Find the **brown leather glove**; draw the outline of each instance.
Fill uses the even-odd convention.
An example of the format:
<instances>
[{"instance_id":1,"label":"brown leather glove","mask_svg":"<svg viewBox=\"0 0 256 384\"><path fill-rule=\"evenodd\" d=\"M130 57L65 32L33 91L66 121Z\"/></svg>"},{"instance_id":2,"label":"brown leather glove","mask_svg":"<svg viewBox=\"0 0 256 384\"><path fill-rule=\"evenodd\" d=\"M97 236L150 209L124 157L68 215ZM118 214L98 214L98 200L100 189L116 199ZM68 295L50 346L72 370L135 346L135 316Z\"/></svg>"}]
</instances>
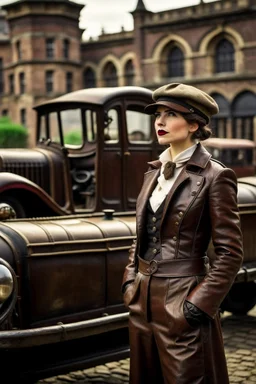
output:
<instances>
[{"instance_id":1,"label":"brown leather glove","mask_svg":"<svg viewBox=\"0 0 256 384\"><path fill-rule=\"evenodd\" d=\"M195 328L198 327L202 324L206 324L209 320L210 318L206 313L202 311L197 307L193 304L185 300L183 308L184 314L185 317L190 326Z\"/></svg>"}]
</instances>

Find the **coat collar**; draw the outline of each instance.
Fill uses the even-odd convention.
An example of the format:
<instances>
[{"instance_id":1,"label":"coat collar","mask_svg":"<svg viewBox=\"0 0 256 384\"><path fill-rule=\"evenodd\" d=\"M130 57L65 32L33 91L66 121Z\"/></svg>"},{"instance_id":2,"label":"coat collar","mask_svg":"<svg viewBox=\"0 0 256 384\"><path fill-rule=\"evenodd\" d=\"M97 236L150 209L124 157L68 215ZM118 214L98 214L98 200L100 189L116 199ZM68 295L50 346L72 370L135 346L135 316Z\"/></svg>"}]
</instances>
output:
<instances>
[{"instance_id":1,"label":"coat collar","mask_svg":"<svg viewBox=\"0 0 256 384\"><path fill-rule=\"evenodd\" d=\"M200 141L191 157L188 161L186 165L186 169L189 169L194 167L198 167L202 169L205 169L212 156L201 144ZM148 162L149 166L153 169L160 169L162 164L160 160L156 160L154 161Z\"/></svg>"}]
</instances>

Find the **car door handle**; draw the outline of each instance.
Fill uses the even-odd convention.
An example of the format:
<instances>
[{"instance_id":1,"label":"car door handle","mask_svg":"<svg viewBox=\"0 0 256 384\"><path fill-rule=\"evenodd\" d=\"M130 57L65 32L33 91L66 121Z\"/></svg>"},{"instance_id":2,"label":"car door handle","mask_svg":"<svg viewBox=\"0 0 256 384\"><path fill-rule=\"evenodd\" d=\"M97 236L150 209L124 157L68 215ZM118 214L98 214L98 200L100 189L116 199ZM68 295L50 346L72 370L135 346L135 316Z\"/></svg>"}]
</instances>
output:
<instances>
[{"instance_id":1,"label":"car door handle","mask_svg":"<svg viewBox=\"0 0 256 384\"><path fill-rule=\"evenodd\" d=\"M125 156L130 156L132 154L128 151L127 151L125 152L124 153Z\"/></svg>"}]
</instances>

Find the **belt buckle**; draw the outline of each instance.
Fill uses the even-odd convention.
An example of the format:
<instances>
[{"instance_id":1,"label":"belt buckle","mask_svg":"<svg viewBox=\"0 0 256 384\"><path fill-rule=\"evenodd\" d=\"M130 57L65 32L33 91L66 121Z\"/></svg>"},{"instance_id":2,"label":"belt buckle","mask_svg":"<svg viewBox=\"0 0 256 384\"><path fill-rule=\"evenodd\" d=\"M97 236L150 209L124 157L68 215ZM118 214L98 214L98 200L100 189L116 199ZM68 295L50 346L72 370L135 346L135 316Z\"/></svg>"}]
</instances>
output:
<instances>
[{"instance_id":1,"label":"belt buckle","mask_svg":"<svg viewBox=\"0 0 256 384\"><path fill-rule=\"evenodd\" d=\"M149 263L149 268L148 266L147 271L149 274L150 275L154 274L158 269L158 261L153 259L153 261L152 259Z\"/></svg>"}]
</instances>

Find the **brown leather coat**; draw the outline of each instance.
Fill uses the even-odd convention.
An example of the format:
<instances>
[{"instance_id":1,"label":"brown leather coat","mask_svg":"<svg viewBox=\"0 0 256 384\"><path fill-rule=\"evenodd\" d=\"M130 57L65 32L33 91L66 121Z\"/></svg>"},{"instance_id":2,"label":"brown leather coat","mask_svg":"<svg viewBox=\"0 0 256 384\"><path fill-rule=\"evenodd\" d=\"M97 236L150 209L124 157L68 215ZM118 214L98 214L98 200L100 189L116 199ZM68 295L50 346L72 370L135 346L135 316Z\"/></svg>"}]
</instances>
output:
<instances>
[{"instance_id":1,"label":"brown leather coat","mask_svg":"<svg viewBox=\"0 0 256 384\"><path fill-rule=\"evenodd\" d=\"M237 205L237 180L234 172L213 159L207 150L199 143L193 155L177 178L166 199L160 228L161 248L161 259L181 259L200 258L206 255L209 243L212 239L215 255L210 261L210 269L206 276L195 279L194 277L185 278L186 289L181 288L183 293L177 292L177 301L188 300L214 319L219 311L219 306L229 290L241 265L243 256L242 238L239 215ZM123 285L136 280L134 284L130 284L124 295L124 302L132 311L132 302L143 276L138 279L138 256L143 257L140 253L141 245L145 226L147 202L156 185L161 165L160 160L149 163L150 168L145 174L143 186L137 200L137 240L130 249L129 262L124 272ZM220 350L220 339L214 341L214 336L217 331L211 330L207 336L209 351ZM218 370L218 360L204 363L212 365L209 375L214 375ZM219 327L218 322L212 321L212 327ZM172 285L178 289L174 279ZM180 308L180 303L177 303L177 308ZM186 344L184 344L184 352L186 349ZM213 379L212 383L218 382Z\"/></svg>"}]
</instances>

